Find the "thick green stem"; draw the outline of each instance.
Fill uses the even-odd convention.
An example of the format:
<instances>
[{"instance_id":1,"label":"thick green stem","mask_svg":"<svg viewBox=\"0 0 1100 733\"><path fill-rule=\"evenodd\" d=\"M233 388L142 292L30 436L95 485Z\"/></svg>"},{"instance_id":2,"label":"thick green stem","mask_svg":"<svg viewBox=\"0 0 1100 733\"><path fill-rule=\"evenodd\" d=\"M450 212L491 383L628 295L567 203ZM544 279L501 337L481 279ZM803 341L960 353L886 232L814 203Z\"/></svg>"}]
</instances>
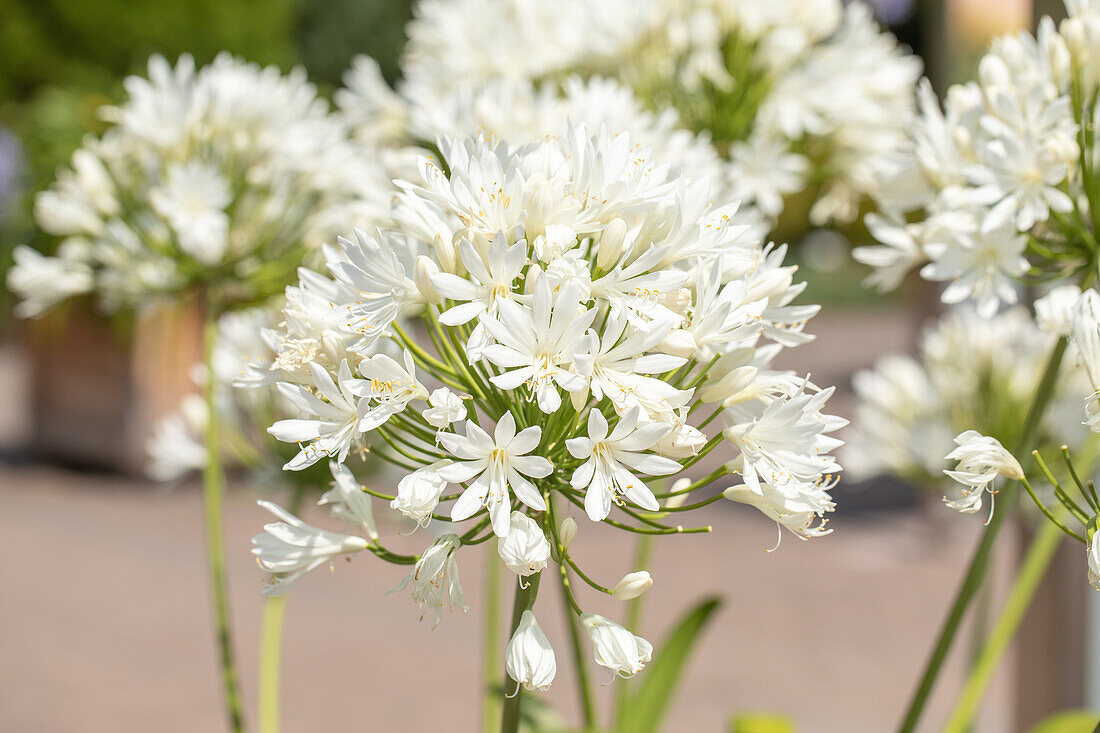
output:
<instances>
[{"instance_id":1,"label":"thick green stem","mask_svg":"<svg viewBox=\"0 0 1100 733\"><path fill-rule=\"evenodd\" d=\"M1057 550L1061 536L1060 528L1051 523L1045 521L1029 548L1006 603L976 661L958 702L944 729L944 733L964 733L968 728L991 678L1012 640Z\"/></svg>"},{"instance_id":2,"label":"thick green stem","mask_svg":"<svg viewBox=\"0 0 1100 733\"><path fill-rule=\"evenodd\" d=\"M514 635L519 625L524 611L530 610L534 603L537 594L541 572L520 580L523 582L517 582L513 612L509 638ZM523 687L517 683L514 693L509 696L507 689L502 705L500 733L517 733L519 726Z\"/></svg>"},{"instance_id":3,"label":"thick green stem","mask_svg":"<svg viewBox=\"0 0 1100 733\"><path fill-rule=\"evenodd\" d=\"M483 669L483 693L484 697L483 718L484 733L495 733L497 723L501 714L500 698L497 692L501 685L502 680L499 673L499 662L501 658L500 627L501 564L497 550L497 541L495 536L486 548L486 566L485 625L484 629L485 639Z\"/></svg>"},{"instance_id":4,"label":"thick green stem","mask_svg":"<svg viewBox=\"0 0 1100 733\"><path fill-rule=\"evenodd\" d=\"M997 510L993 515L972 558L907 711L899 729L900 733L913 733L960 625L966 610L985 577L992 548L998 534L1015 506L1019 491L1018 484L1012 481L1000 491ZM1057 343L1052 352L1035 394L1013 452L1014 456L1029 447L1034 440L1042 416L1050 400L1067 346L1064 336Z\"/></svg>"},{"instance_id":5,"label":"thick green stem","mask_svg":"<svg viewBox=\"0 0 1100 733\"><path fill-rule=\"evenodd\" d=\"M235 665L226 575L222 512L222 498L224 483L220 457L219 424L216 401L217 386L213 375L212 358L217 332L219 310L206 302L206 318L204 340L204 363L207 369L205 391L207 414L207 424L205 434L206 463L203 475L205 523L208 569L227 716L229 720L230 730L239 733L245 730L238 672Z\"/></svg>"},{"instance_id":6,"label":"thick green stem","mask_svg":"<svg viewBox=\"0 0 1100 733\"><path fill-rule=\"evenodd\" d=\"M260 733L278 733L280 726L280 688L281 656L286 596L278 596L265 599L262 620L260 662L258 678L258 724Z\"/></svg>"}]
</instances>

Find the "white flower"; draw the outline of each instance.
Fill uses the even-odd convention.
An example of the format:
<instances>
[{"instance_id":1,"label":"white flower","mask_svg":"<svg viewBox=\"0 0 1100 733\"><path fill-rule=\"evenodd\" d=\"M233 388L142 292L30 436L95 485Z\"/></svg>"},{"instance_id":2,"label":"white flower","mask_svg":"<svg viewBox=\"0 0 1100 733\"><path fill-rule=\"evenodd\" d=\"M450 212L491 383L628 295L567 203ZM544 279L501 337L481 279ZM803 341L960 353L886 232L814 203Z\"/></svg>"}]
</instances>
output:
<instances>
[{"instance_id":1,"label":"white flower","mask_svg":"<svg viewBox=\"0 0 1100 733\"><path fill-rule=\"evenodd\" d=\"M313 569L342 554L352 554L367 548L369 542L361 537L337 534L310 526L273 503L261 500L257 503L270 512L281 521L264 525L264 532L253 537L252 541L255 546L252 551L261 567L272 574L272 582L264 590L265 595L277 596L285 594L293 583Z\"/></svg>"},{"instance_id":2,"label":"white flower","mask_svg":"<svg viewBox=\"0 0 1100 733\"><path fill-rule=\"evenodd\" d=\"M429 525L440 497L447 486L447 482L439 473L444 466L450 465L450 461L440 461L416 470L402 478L398 484L397 496L392 500L390 506L414 521L421 527Z\"/></svg>"},{"instance_id":3,"label":"white flower","mask_svg":"<svg viewBox=\"0 0 1100 733\"><path fill-rule=\"evenodd\" d=\"M207 454L203 438L207 420L206 400L196 394L189 394L182 399L178 410L168 414L157 421L146 444L146 452L149 458L145 472L156 481L167 482L178 480L191 473L200 471L206 466Z\"/></svg>"},{"instance_id":4,"label":"white flower","mask_svg":"<svg viewBox=\"0 0 1100 733\"><path fill-rule=\"evenodd\" d=\"M69 297L87 292L93 288L93 271L85 264L70 258L44 256L27 246L19 245L13 251L14 264L8 273L7 280L8 287L22 299L15 309L19 317L39 317L57 303Z\"/></svg>"},{"instance_id":5,"label":"white flower","mask_svg":"<svg viewBox=\"0 0 1100 733\"><path fill-rule=\"evenodd\" d=\"M1024 477L1022 466L995 438L984 436L973 430L968 430L955 437L956 448L946 455L945 459L958 461L957 469L943 471L962 486L961 498L944 497L945 503L951 508L964 513L973 513L981 507L983 494L987 489L992 493L993 482L999 476L1017 480Z\"/></svg>"},{"instance_id":6,"label":"white flower","mask_svg":"<svg viewBox=\"0 0 1100 733\"><path fill-rule=\"evenodd\" d=\"M314 362L309 362L309 369L321 398L299 385L281 383L277 384L280 394L305 415L310 417L280 420L267 429L278 440L303 444L299 453L283 467L288 470L302 470L324 457L334 457L340 464L345 460L353 441L360 435L359 425L369 405L367 400L359 400L352 390L355 384L346 360L340 364L336 382L328 372Z\"/></svg>"},{"instance_id":7,"label":"white flower","mask_svg":"<svg viewBox=\"0 0 1100 733\"><path fill-rule=\"evenodd\" d=\"M373 237L357 228L354 231L356 242L339 237L340 252L333 251L328 267L336 280L358 294L353 302L341 305L334 314L345 328L359 334L360 340L354 348L361 350L370 346L381 336L403 309L417 302L419 291L414 281L407 276L413 264L408 249L400 238L388 233L379 232Z\"/></svg>"},{"instance_id":8,"label":"white flower","mask_svg":"<svg viewBox=\"0 0 1100 733\"><path fill-rule=\"evenodd\" d=\"M1078 352L1078 358L1083 365L1094 390L1100 390L1100 293L1091 288L1082 292L1074 310L1071 339Z\"/></svg>"},{"instance_id":9,"label":"white flower","mask_svg":"<svg viewBox=\"0 0 1100 733\"><path fill-rule=\"evenodd\" d=\"M652 646L646 639L635 635L621 626L599 615L586 613L580 616L581 625L588 634L594 648L594 658L596 663L609 669L623 678L631 677L643 669L644 665L651 660Z\"/></svg>"},{"instance_id":10,"label":"white flower","mask_svg":"<svg viewBox=\"0 0 1100 733\"><path fill-rule=\"evenodd\" d=\"M562 546L567 550L569 549L576 537L578 529L576 521L571 517L567 517L561 521L558 533L558 538Z\"/></svg>"},{"instance_id":11,"label":"white flower","mask_svg":"<svg viewBox=\"0 0 1100 733\"><path fill-rule=\"evenodd\" d=\"M1016 303L1017 297L1012 278L1021 276L1029 267L1023 255L1028 238L1018 233L1010 221L988 229L955 232L954 241L927 245L927 251L933 261L921 269L921 275L931 281L950 281L942 296L943 302L951 304L973 299L980 314L988 318L994 314L1001 303Z\"/></svg>"},{"instance_id":12,"label":"white flower","mask_svg":"<svg viewBox=\"0 0 1100 733\"><path fill-rule=\"evenodd\" d=\"M318 502L319 505L329 505L331 514L366 532L369 539L376 540L378 536L373 514L371 497L363 491L350 469L344 465L330 460L328 464L334 480L333 487L324 493Z\"/></svg>"},{"instance_id":13,"label":"white flower","mask_svg":"<svg viewBox=\"0 0 1100 733\"><path fill-rule=\"evenodd\" d=\"M397 592L403 590L411 581L413 585L412 598L423 610L425 606L435 611L434 629L442 618L442 609L448 605L453 611L456 606L465 611L469 608L465 606L457 568L456 553L461 544L459 536L447 533L426 549L416 563L412 572L399 584L388 592Z\"/></svg>"},{"instance_id":14,"label":"white flower","mask_svg":"<svg viewBox=\"0 0 1100 733\"><path fill-rule=\"evenodd\" d=\"M483 506L487 506L495 535L505 538L510 530L510 488L524 504L537 511L546 510L545 502L540 492L526 477L541 479L549 475L554 468L545 457L528 454L538 446L542 435L541 426L531 426L517 433L514 416L508 411L498 420L493 438L472 421L465 422L465 435L441 433L439 438L444 447L460 460L440 469L440 475L450 483L461 483L474 479L452 507L451 518L456 522L469 518Z\"/></svg>"},{"instance_id":15,"label":"white flower","mask_svg":"<svg viewBox=\"0 0 1100 733\"><path fill-rule=\"evenodd\" d=\"M404 410L410 401L417 400L426 401L429 397L428 391L417 379L412 354L406 350L403 354L403 366L385 354L377 354L359 363L359 372L365 379L349 382L349 391L367 402L375 403L363 413L358 428L359 432L364 433L376 429L385 423L394 415Z\"/></svg>"},{"instance_id":16,"label":"white flower","mask_svg":"<svg viewBox=\"0 0 1100 733\"><path fill-rule=\"evenodd\" d=\"M498 553L508 569L522 577L535 574L545 568L551 554L550 544L539 525L524 513L519 511L512 511L510 522L510 529L507 535L498 541Z\"/></svg>"},{"instance_id":17,"label":"white flower","mask_svg":"<svg viewBox=\"0 0 1100 733\"><path fill-rule=\"evenodd\" d=\"M556 663L554 651L544 633L541 629L532 611L525 609L515 632L506 647L506 671L513 680L523 685L526 689L544 691L550 688L556 673Z\"/></svg>"},{"instance_id":18,"label":"white flower","mask_svg":"<svg viewBox=\"0 0 1100 733\"><path fill-rule=\"evenodd\" d=\"M481 322L497 342L483 349L485 358L496 365L509 370L490 379L493 384L503 390L513 390L524 384L536 398L539 408L546 413L554 413L562 403L558 387L573 392L585 388L585 378L568 368L580 339L595 317L596 311L580 307L577 289L571 284L566 284L554 303L547 279L540 277L535 286L532 307L527 308L509 300L500 301L496 317L484 317Z\"/></svg>"},{"instance_id":19,"label":"white flower","mask_svg":"<svg viewBox=\"0 0 1100 733\"><path fill-rule=\"evenodd\" d=\"M461 397L445 387L441 387L431 392L428 401L430 406L423 411L423 416L430 425L441 430L445 429L452 423L465 419L467 410Z\"/></svg>"},{"instance_id":20,"label":"white flower","mask_svg":"<svg viewBox=\"0 0 1100 733\"><path fill-rule=\"evenodd\" d=\"M230 219L225 210L232 200L232 194L228 183L215 166L197 160L169 165L165 184L149 192L149 200L154 210L168 221L178 238L181 249L203 264L212 265L221 261L229 245L228 234Z\"/></svg>"},{"instance_id":21,"label":"white flower","mask_svg":"<svg viewBox=\"0 0 1100 733\"><path fill-rule=\"evenodd\" d=\"M591 409L588 419L588 437L572 438L565 442L572 457L586 461L575 470L570 483L576 489L586 489L585 508L590 520L601 521L609 515L612 502L622 496L638 506L653 511L659 511L660 507L652 492L630 469L649 475L666 475L678 471L681 465L670 459L642 452L650 448L670 430L670 425L658 423L639 424L639 409L633 407L622 416L612 432L608 436L608 421L598 409Z\"/></svg>"},{"instance_id":22,"label":"white flower","mask_svg":"<svg viewBox=\"0 0 1100 733\"><path fill-rule=\"evenodd\" d=\"M1095 532L1089 539L1087 546L1087 578L1090 585L1096 590L1100 590L1100 543L1097 542Z\"/></svg>"},{"instance_id":23,"label":"white flower","mask_svg":"<svg viewBox=\"0 0 1100 733\"><path fill-rule=\"evenodd\" d=\"M1074 314L1083 291L1076 285L1068 284L1055 287L1042 297L1037 299L1034 304L1035 316L1038 323L1043 329L1058 336L1069 336L1073 330Z\"/></svg>"},{"instance_id":24,"label":"white flower","mask_svg":"<svg viewBox=\"0 0 1100 733\"><path fill-rule=\"evenodd\" d=\"M646 571L636 571L626 575L612 588L611 596L617 600L624 601L634 599L646 593L653 584L652 576Z\"/></svg>"}]
</instances>

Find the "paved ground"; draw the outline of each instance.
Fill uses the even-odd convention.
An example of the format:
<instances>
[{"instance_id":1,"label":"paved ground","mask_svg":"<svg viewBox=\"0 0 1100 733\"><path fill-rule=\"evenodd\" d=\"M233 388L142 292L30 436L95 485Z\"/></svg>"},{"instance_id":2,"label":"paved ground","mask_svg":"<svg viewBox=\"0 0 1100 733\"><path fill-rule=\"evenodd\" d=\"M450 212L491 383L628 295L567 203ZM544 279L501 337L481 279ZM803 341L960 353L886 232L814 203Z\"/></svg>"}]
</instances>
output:
<instances>
[{"instance_id":1,"label":"paved ground","mask_svg":"<svg viewBox=\"0 0 1100 733\"><path fill-rule=\"evenodd\" d=\"M32 467L5 467L0 472L0 590L4 622L0 631L0 727L1 731L219 731L218 695L203 573L199 494L190 486L170 492L113 478ZM792 715L805 733L887 731L898 714L974 538L973 523L949 521L938 524L913 515L837 520L835 535L805 544L788 538L770 555L775 527L751 512L731 507L711 512L714 535L668 538L659 543L653 574L657 581L642 633L657 640L678 610L707 593L723 594L727 601L695 661L673 714L677 730L720 731L730 713L749 710L781 711ZM478 717L477 678L482 591L481 556L469 551L462 559L461 574L471 612L448 615L434 632L405 594L382 595L404 575L401 569L365 558L308 576L293 592L288 606L285 730L291 732L348 729L430 731L446 720L448 730L473 731ZM229 498L227 530L235 616L248 700L253 700L260 574L248 555L249 539L265 519L243 489ZM609 582L626 571L629 546L618 532L597 531L584 524L575 548L596 576ZM545 597L541 617L564 662L566 648L551 597ZM548 697L571 717L574 710L570 680L563 674ZM988 731L1006 731L1002 721L991 721ZM614 604L592 603L592 608L614 612ZM427 543L427 534L418 534L409 543Z\"/></svg>"}]
</instances>

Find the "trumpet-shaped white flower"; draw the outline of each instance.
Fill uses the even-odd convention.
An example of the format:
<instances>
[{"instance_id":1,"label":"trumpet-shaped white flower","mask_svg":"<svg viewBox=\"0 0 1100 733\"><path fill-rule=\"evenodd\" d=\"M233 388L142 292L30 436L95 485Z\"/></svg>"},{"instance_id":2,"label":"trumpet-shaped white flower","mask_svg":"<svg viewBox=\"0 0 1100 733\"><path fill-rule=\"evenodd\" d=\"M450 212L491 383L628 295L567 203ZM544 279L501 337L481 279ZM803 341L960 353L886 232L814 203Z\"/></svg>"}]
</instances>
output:
<instances>
[{"instance_id":1,"label":"trumpet-shaped white flower","mask_svg":"<svg viewBox=\"0 0 1100 733\"><path fill-rule=\"evenodd\" d=\"M511 678L529 690L546 691L551 685L556 674L556 661L554 652L546 636L540 627L532 611L525 610L515 631L506 648L506 671Z\"/></svg>"},{"instance_id":2,"label":"trumpet-shaped white flower","mask_svg":"<svg viewBox=\"0 0 1100 733\"><path fill-rule=\"evenodd\" d=\"M1037 323L1045 330L1058 336L1068 336L1073 332L1074 315L1082 295L1081 289L1076 285L1069 284L1056 287L1042 297L1037 299L1034 304L1035 314Z\"/></svg>"},{"instance_id":3,"label":"trumpet-shaped white flower","mask_svg":"<svg viewBox=\"0 0 1100 733\"><path fill-rule=\"evenodd\" d=\"M445 387L441 387L431 392L428 400L429 406L422 413L426 421L432 426L440 430L444 430L452 423L460 421L466 418L467 410L461 397Z\"/></svg>"},{"instance_id":4,"label":"trumpet-shaped white flower","mask_svg":"<svg viewBox=\"0 0 1100 733\"><path fill-rule=\"evenodd\" d=\"M273 503L261 500L257 503L281 521L264 525L265 531L253 537L252 541L255 546L252 551L261 567L272 574L272 581L264 590L265 595L276 596L285 594L293 583L310 571L340 555L349 555L367 548L369 543L361 537L338 534L310 526Z\"/></svg>"},{"instance_id":5,"label":"trumpet-shaped white flower","mask_svg":"<svg viewBox=\"0 0 1100 733\"><path fill-rule=\"evenodd\" d=\"M427 389L418 381L412 355L407 349L403 355L404 366L385 354L377 354L361 362L358 369L364 379L350 382L349 391L372 405L363 413L358 428L359 432L364 433L375 429L386 423L392 416L404 410L410 401L417 400L426 401L429 397Z\"/></svg>"},{"instance_id":6,"label":"trumpet-shaped white flower","mask_svg":"<svg viewBox=\"0 0 1100 733\"><path fill-rule=\"evenodd\" d=\"M267 431L279 440L300 443L301 451L283 467L288 470L301 470L326 457L332 457L342 464L352 444L361 432L359 426L369 406L368 401L359 399L353 390L356 384L346 360L340 364L336 382L325 369L313 362L308 365L320 397L301 386L284 383L277 384L280 394L305 415L312 416L281 420L272 425Z\"/></svg>"},{"instance_id":7,"label":"trumpet-shaped white flower","mask_svg":"<svg viewBox=\"0 0 1100 733\"><path fill-rule=\"evenodd\" d=\"M510 529L507 536L498 541L498 554L509 570L522 577L533 575L544 569L551 556L551 546L540 526L524 513L519 511L512 511L510 522Z\"/></svg>"},{"instance_id":8,"label":"trumpet-shaped white flower","mask_svg":"<svg viewBox=\"0 0 1100 733\"><path fill-rule=\"evenodd\" d=\"M572 457L586 461L574 471L570 484L577 489L586 489L585 510L592 521L603 521L610 512L611 504L621 496L640 507L657 512L660 508L651 490L631 470L650 475L665 475L679 471L680 465L671 459L645 452L670 431L670 426L662 423L639 424L640 411L635 407L624 414L609 435L607 420L599 410L591 409L588 419L588 437L567 439L566 444Z\"/></svg>"},{"instance_id":9,"label":"trumpet-shaped white flower","mask_svg":"<svg viewBox=\"0 0 1100 733\"><path fill-rule=\"evenodd\" d=\"M580 616L581 625L587 633L593 645L595 662L611 670L616 674L624 678L629 678L641 671L651 658L652 646L648 641L604 617L595 614L585 613Z\"/></svg>"},{"instance_id":10,"label":"trumpet-shaped white flower","mask_svg":"<svg viewBox=\"0 0 1100 733\"><path fill-rule=\"evenodd\" d=\"M921 275L929 280L950 282L942 296L944 303L954 304L969 299L974 300L979 313L988 318L996 312L1000 303L1015 303L1017 298L1012 278L1021 276L1029 266L1023 255L1027 241L1009 222L1000 224L991 229L968 232L956 232L954 241L929 245L927 250L933 261L922 269Z\"/></svg>"},{"instance_id":11,"label":"trumpet-shaped white flower","mask_svg":"<svg viewBox=\"0 0 1100 733\"><path fill-rule=\"evenodd\" d=\"M946 455L945 459L958 461L957 469L943 471L962 487L961 497L955 498L945 496L944 501L951 508L964 513L972 513L981 508L984 491L993 491L993 483L998 476L1019 480L1024 477L1023 469L1017 460L995 438L984 436L973 430L968 430L955 437L956 448Z\"/></svg>"},{"instance_id":12,"label":"trumpet-shaped white flower","mask_svg":"<svg viewBox=\"0 0 1100 733\"><path fill-rule=\"evenodd\" d=\"M398 592L405 589L410 582L413 586L412 599L421 606L422 613L425 606L436 611L433 629L438 625L442 617L443 608L449 606L452 612L456 606L467 612L459 579L456 553L461 544L459 536L447 533L426 549L416 563L411 573L399 584L388 592Z\"/></svg>"},{"instance_id":13,"label":"trumpet-shaped white flower","mask_svg":"<svg viewBox=\"0 0 1100 733\"><path fill-rule=\"evenodd\" d=\"M87 265L74 259L59 257L46 257L24 245L18 245L13 253L14 264L7 277L8 287L22 299L15 309L19 317L36 317L42 315L57 303L69 297L87 292L93 288L93 272Z\"/></svg>"},{"instance_id":14,"label":"trumpet-shaped white flower","mask_svg":"<svg viewBox=\"0 0 1100 733\"><path fill-rule=\"evenodd\" d=\"M374 518L371 497L363 491L350 469L334 460L328 463L334 480L333 487L324 493L318 502L319 505L329 505L332 516L340 518L364 531L370 539L377 540L378 536Z\"/></svg>"},{"instance_id":15,"label":"trumpet-shaped white flower","mask_svg":"<svg viewBox=\"0 0 1100 733\"><path fill-rule=\"evenodd\" d=\"M494 364L510 370L491 378L491 382L500 389L513 390L524 384L535 397L539 407L545 413L555 412L561 404L560 388L570 392L582 390L585 386L585 378L568 368L580 339L595 317L596 311L580 307L578 293L572 283L564 286L554 303L547 278L539 278L535 285L532 307L527 308L509 300L500 302L496 318L486 316L481 322L497 342L485 348L484 357Z\"/></svg>"},{"instance_id":16,"label":"trumpet-shaped white flower","mask_svg":"<svg viewBox=\"0 0 1100 733\"><path fill-rule=\"evenodd\" d=\"M414 521L421 527L428 525L441 496L447 485L447 481L441 476L440 471L443 467L450 465L450 461L440 461L411 472L400 480L398 484L397 495L391 502L390 506Z\"/></svg>"},{"instance_id":17,"label":"trumpet-shaped white flower","mask_svg":"<svg viewBox=\"0 0 1100 733\"><path fill-rule=\"evenodd\" d=\"M501 538L509 534L511 505L509 489L527 506L537 511L546 510L546 504L540 492L527 478L543 479L553 471L552 464L542 456L528 454L539 445L542 434L541 426L531 426L517 433L514 415L507 411L498 421L492 437L471 420L465 423L465 435L441 433L439 439L443 446L459 460L440 469L439 474L450 483L461 483L474 479L452 507L451 518L455 522L467 519L485 505L488 509L494 532Z\"/></svg>"}]
</instances>

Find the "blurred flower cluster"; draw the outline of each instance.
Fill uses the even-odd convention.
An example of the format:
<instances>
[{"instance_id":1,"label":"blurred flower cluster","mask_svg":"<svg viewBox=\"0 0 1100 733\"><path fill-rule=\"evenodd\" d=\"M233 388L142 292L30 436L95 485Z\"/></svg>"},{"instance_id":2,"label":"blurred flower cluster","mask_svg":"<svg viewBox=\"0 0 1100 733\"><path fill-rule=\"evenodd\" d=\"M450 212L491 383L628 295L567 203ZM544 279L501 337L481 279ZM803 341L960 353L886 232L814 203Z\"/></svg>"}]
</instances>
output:
<instances>
[{"instance_id":1,"label":"blurred flower cluster","mask_svg":"<svg viewBox=\"0 0 1100 733\"><path fill-rule=\"evenodd\" d=\"M108 309L131 308L193 289L212 291L224 303L260 302L283 289L300 262L336 231L385 211L387 178L360 147L352 144L341 118L332 114L301 69L285 76L273 67L264 69L224 54L201 70L185 55L174 68L160 56L149 59L149 78L131 77L126 80L127 101L103 112L112 125L100 138L88 138L50 188L37 196L34 215L41 229L61 239L56 256L45 256L27 247L18 247L8 284L21 298L20 315L38 316L66 297L92 292Z\"/></svg>"},{"instance_id":2,"label":"blurred flower cluster","mask_svg":"<svg viewBox=\"0 0 1100 733\"><path fill-rule=\"evenodd\" d=\"M865 224L881 245L856 250L856 258L876 269L870 280L884 290L895 288L909 270L920 265L924 279L946 283L942 298L946 304L973 298L981 315L989 317L1002 305L1017 302L1019 280L1032 282L1065 278L1094 261L1100 185L1093 131L1099 80L1096 43L1100 35L1100 7L1096 3L1068 1L1069 16L1058 29L1049 17L1042 18L1036 38L1024 32L997 39L979 65L979 80L949 88L942 109L927 81L919 88L919 111L910 124L908 145L897 154L881 160L877 199L883 214L868 214Z\"/></svg>"},{"instance_id":3,"label":"blurred flower cluster","mask_svg":"<svg viewBox=\"0 0 1100 733\"><path fill-rule=\"evenodd\" d=\"M437 135L489 133L505 140L534 139L557 132L555 121L565 115L594 129L626 130L655 154L694 176L707 176L742 202L738 220L766 228L783 212L784 197L807 190L816 199L809 218L816 224L852 222L876 181L871 161L903 144L920 64L877 26L867 5L836 0L788 0L764 4L753 0L571 1L548 4L527 0L430 0L417 4L397 93L387 88L370 59L359 58L336 102L368 140L434 140Z\"/></svg>"}]
</instances>

